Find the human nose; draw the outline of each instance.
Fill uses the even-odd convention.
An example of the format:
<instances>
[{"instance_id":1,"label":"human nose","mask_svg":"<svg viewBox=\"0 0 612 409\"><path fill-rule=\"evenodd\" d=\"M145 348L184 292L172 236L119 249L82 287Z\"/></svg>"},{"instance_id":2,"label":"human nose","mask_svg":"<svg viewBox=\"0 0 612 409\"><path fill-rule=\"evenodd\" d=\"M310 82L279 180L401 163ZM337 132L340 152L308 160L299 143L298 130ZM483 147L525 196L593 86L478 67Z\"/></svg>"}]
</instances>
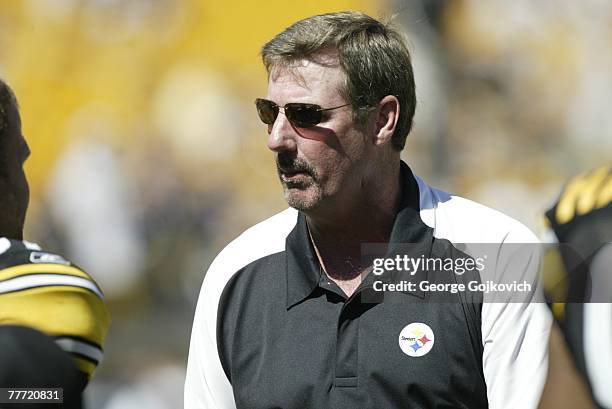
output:
<instances>
[{"instance_id":1,"label":"human nose","mask_svg":"<svg viewBox=\"0 0 612 409\"><path fill-rule=\"evenodd\" d=\"M268 126L268 134L269 134L267 146L269 149L275 152L288 151L296 150L296 132L287 118L281 107L281 109L274 123Z\"/></svg>"}]
</instances>

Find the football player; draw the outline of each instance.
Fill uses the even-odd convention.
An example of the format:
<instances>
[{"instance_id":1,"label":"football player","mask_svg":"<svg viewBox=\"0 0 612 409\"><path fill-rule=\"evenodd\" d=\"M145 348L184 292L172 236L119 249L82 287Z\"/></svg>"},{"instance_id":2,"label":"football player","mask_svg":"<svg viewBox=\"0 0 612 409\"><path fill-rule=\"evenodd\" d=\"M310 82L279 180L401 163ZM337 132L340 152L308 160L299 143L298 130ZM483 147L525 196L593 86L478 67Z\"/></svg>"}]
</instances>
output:
<instances>
[{"instance_id":1,"label":"football player","mask_svg":"<svg viewBox=\"0 0 612 409\"><path fill-rule=\"evenodd\" d=\"M591 407L612 408L612 223L612 166L604 166L572 178L566 185L554 206L545 214L548 231L547 242L552 243L545 259L544 286L558 326L551 332L549 376L542 400L542 408Z\"/></svg>"},{"instance_id":2,"label":"football player","mask_svg":"<svg viewBox=\"0 0 612 409\"><path fill-rule=\"evenodd\" d=\"M31 152L22 133L18 104L14 94L7 84L0 80L0 388L13 387L64 387L64 407L80 407L80 395L102 357L102 346L109 326L110 318L100 288L86 272L59 255L44 251L37 245L24 241L22 235L26 211L29 200L29 187L22 167Z\"/></svg>"}]
</instances>

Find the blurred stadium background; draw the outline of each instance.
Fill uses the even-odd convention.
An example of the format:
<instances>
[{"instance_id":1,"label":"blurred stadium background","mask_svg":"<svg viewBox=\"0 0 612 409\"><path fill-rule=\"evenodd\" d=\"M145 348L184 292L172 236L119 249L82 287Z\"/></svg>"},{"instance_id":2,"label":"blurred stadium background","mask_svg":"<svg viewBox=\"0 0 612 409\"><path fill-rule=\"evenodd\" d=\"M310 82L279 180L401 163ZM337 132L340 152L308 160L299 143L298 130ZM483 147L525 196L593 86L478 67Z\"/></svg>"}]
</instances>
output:
<instances>
[{"instance_id":1,"label":"blurred stadium background","mask_svg":"<svg viewBox=\"0 0 612 409\"><path fill-rule=\"evenodd\" d=\"M537 230L538 218L569 175L611 160L612 145L612 3L606 0L484 1L473 0L435 1L333 0L322 2L183 0L5 0L0 9L0 74L15 90L20 101L24 132L34 152L26 167L33 192L25 237L67 255L97 278L107 296L113 317L104 360L86 394L89 409L172 408L182 407L182 391L192 317L204 271L216 253L245 228L285 207L271 157L265 146L266 133L256 117L252 100L266 93L266 78L258 56L259 46L300 17L352 8L380 17L391 17L407 33L414 60L418 100L416 124L403 155L414 170L433 184L507 212Z\"/></svg>"}]
</instances>

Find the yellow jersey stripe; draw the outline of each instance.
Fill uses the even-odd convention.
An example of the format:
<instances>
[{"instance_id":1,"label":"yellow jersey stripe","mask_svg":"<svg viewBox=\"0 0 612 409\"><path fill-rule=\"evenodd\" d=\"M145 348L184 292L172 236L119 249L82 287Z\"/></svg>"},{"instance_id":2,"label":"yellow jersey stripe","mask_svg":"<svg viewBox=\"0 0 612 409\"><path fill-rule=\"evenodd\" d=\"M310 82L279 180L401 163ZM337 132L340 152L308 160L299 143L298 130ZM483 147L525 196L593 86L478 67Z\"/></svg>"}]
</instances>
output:
<instances>
[{"instance_id":1,"label":"yellow jersey stripe","mask_svg":"<svg viewBox=\"0 0 612 409\"><path fill-rule=\"evenodd\" d=\"M557 223L562 224L568 223L578 215L583 215L593 210L595 206L606 199L602 199L599 192L610 172L609 167L600 167L600 168L576 176L571 179L566 186L560 198L556 208L556 217Z\"/></svg>"},{"instance_id":2,"label":"yellow jersey stripe","mask_svg":"<svg viewBox=\"0 0 612 409\"><path fill-rule=\"evenodd\" d=\"M80 371L85 373L90 380L92 376L92 375L95 370L97 365L89 361L78 356L73 355L71 354L72 357L77 367Z\"/></svg>"},{"instance_id":3,"label":"yellow jersey stripe","mask_svg":"<svg viewBox=\"0 0 612 409\"><path fill-rule=\"evenodd\" d=\"M103 301L91 291L82 288L69 286L49 286L29 289L0 295L0 325L20 325L34 328L51 336L71 336L81 338L97 345L103 345L110 322L110 317Z\"/></svg>"},{"instance_id":4,"label":"yellow jersey stripe","mask_svg":"<svg viewBox=\"0 0 612 409\"><path fill-rule=\"evenodd\" d=\"M76 267L57 264L42 263L40 264L25 264L0 270L0 281L2 281L26 274L38 274L51 273L69 275L80 277L93 281L90 276Z\"/></svg>"},{"instance_id":5,"label":"yellow jersey stripe","mask_svg":"<svg viewBox=\"0 0 612 409\"><path fill-rule=\"evenodd\" d=\"M0 282L0 294L23 290L31 288L47 286L71 286L84 288L90 290L103 300L103 295L97 286L90 280L81 277L59 274L26 274L6 280Z\"/></svg>"},{"instance_id":6,"label":"yellow jersey stripe","mask_svg":"<svg viewBox=\"0 0 612 409\"><path fill-rule=\"evenodd\" d=\"M612 173L608 178L607 182L601 190L596 204L596 208L601 208L608 205L612 202Z\"/></svg>"}]
</instances>

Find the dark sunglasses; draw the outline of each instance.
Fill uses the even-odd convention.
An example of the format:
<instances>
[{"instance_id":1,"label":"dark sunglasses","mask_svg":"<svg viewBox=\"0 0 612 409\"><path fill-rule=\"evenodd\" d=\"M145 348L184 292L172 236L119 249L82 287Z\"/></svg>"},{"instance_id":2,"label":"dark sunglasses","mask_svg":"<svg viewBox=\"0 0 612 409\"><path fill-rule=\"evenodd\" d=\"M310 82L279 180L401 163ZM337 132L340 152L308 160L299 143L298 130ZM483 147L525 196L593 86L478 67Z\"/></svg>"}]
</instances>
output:
<instances>
[{"instance_id":1,"label":"dark sunglasses","mask_svg":"<svg viewBox=\"0 0 612 409\"><path fill-rule=\"evenodd\" d=\"M299 103L289 103L282 107L269 100L257 98L255 102L258 114L262 122L268 125L273 125L278 115L281 108L282 108L287 119L295 126L301 128L305 128L312 127L318 124L322 121L324 112L344 107L351 104L345 104L340 106L329 108L323 108L317 104Z\"/></svg>"}]
</instances>

